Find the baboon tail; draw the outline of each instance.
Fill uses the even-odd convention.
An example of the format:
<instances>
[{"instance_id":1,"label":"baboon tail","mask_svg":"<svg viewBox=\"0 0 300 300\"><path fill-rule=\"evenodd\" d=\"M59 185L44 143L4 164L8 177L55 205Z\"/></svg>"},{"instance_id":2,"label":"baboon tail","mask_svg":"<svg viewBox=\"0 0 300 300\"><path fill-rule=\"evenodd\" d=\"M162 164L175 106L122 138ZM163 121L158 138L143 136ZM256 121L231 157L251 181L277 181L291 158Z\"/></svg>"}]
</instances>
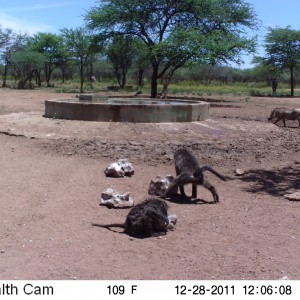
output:
<instances>
[{"instance_id":1,"label":"baboon tail","mask_svg":"<svg viewBox=\"0 0 300 300\"><path fill-rule=\"evenodd\" d=\"M110 229L108 228L114 227L125 228L125 224L123 223L124 224L119 223L107 224L102 224L92 223L92 226L104 228Z\"/></svg>"},{"instance_id":2,"label":"baboon tail","mask_svg":"<svg viewBox=\"0 0 300 300\"><path fill-rule=\"evenodd\" d=\"M214 199L214 203L218 203L219 201L219 196L216 189L215 188L212 184L210 184L208 180L204 179L203 184L204 187L210 191L213 196Z\"/></svg>"},{"instance_id":3,"label":"baboon tail","mask_svg":"<svg viewBox=\"0 0 300 300\"><path fill-rule=\"evenodd\" d=\"M224 181L226 181L226 178L222 175L209 166L204 166L200 168L202 169L201 170L202 172L207 171L209 171L219 178Z\"/></svg>"}]
</instances>

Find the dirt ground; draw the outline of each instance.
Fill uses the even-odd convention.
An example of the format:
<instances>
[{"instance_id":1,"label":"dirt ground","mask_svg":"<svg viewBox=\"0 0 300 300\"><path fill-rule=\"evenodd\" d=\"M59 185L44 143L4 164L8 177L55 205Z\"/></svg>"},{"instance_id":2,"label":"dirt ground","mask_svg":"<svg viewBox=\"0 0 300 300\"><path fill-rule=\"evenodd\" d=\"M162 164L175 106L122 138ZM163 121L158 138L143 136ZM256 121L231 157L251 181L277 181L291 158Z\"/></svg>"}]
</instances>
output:
<instances>
[{"instance_id":1,"label":"dirt ground","mask_svg":"<svg viewBox=\"0 0 300 300\"><path fill-rule=\"evenodd\" d=\"M0 201L1 208L0 279L134 279L186 279L300 279L300 201L290 201L284 198L284 194L300 191L300 130L296 121L290 121L286 128L269 123L267 119L273 107L300 107L300 99L294 98L211 97L211 118L202 122L146 124L85 122L43 118L44 101L48 99L75 97L75 95L58 94L47 91L19 91L0 89L0 150L1 154ZM158 175L174 174L173 152L180 146L185 146L192 150L202 165L210 165L230 179L224 182L208 172L207 176L217 189L221 200L219 204L212 204L212 195L202 187L198 188L199 199L192 202L168 201L170 207L169 212L177 215L178 221L175 230L160 238L134 239L124 234L92 226L91 223L107 223L124 222L128 209L113 210L99 205L100 194L110 186L120 192L130 192L136 204L146 199L150 181ZM117 158L128 158L133 164L136 173L131 177L117 179L104 177L104 169ZM236 176L234 171L238 168L245 170L244 176Z\"/></svg>"}]
</instances>

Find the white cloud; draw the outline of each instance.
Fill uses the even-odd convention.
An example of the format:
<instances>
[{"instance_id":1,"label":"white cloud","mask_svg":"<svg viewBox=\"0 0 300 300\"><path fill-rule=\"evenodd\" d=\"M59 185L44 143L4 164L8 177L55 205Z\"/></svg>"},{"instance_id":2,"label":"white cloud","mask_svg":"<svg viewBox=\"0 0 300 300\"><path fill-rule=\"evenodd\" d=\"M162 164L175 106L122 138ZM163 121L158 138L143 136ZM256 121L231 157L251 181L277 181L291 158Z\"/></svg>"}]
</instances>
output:
<instances>
[{"instance_id":1,"label":"white cloud","mask_svg":"<svg viewBox=\"0 0 300 300\"><path fill-rule=\"evenodd\" d=\"M4 13L0 13L0 23L3 28L10 28L14 30L15 32L20 33L18 32L32 34L39 32L51 32L55 31L55 28L50 25L45 24L41 23L35 23L25 19L16 18Z\"/></svg>"}]
</instances>

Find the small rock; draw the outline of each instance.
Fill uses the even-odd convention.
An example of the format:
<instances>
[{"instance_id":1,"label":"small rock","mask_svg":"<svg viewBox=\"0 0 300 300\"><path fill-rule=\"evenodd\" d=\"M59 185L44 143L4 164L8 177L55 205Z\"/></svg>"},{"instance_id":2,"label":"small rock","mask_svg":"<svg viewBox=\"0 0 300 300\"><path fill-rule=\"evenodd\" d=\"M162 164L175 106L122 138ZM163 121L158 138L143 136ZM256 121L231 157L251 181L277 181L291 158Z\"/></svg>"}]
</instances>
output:
<instances>
[{"instance_id":1,"label":"small rock","mask_svg":"<svg viewBox=\"0 0 300 300\"><path fill-rule=\"evenodd\" d=\"M123 177L125 176L125 172L120 165L117 162L110 164L106 169L104 173L105 173L106 176L111 177Z\"/></svg>"},{"instance_id":2,"label":"small rock","mask_svg":"<svg viewBox=\"0 0 300 300\"><path fill-rule=\"evenodd\" d=\"M285 194L284 197L289 200L294 201L299 201L300 199L300 192L294 192L296 193L289 194Z\"/></svg>"},{"instance_id":3,"label":"small rock","mask_svg":"<svg viewBox=\"0 0 300 300\"><path fill-rule=\"evenodd\" d=\"M5 250L2 249L0 252L1 252L1 254L5 253Z\"/></svg>"},{"instance_id":4,"label":"small rock","mask_svg":"<svg viewBox=\"0 0 300 300\"><path fill-rule=\"evenodd\" d=\"M241 176L245 174L245 171L243 170L238 168L238 169L235 170L235 173L237 176Z\"/></svg>"},{"instance_id":5,"label":"small rock","mask_svg":"<svg viewBox=\"0 0 300 300\"><path fill-rule=\"evenodd\" d=\"M134 169L132 165L128 160L129 159L119 159L117 162L122 168L124 170L125 174L125 176L132 176L134 173Z\"/></svg>"},{"instance_id":6,"label":"small rock","mask_svg":"<svg viewBox=\"0 0 300 300\"><path fill-rule=\"evenodd\" d=\"M168 224L167 228L169 231L173 231L175 228L175 226L177 222L177 216L174 214L170 214L172 215L168 215L169 224Z\"/></svg>"},{"instance_id":7,"label":"small rock","mask_svg":"<svg viewBox=\"0 0 300 300\"><path fill-rule=\"evenodd\" d=\"M110 188L109 188L101 194L100 203L100 205L104 205L110 208L123 208L132 207L134 204L133 200L131 199L130 194L129 192L122 194L119 193Z\"/></svg>"},{"instance_id":8,"label":"small rock","mask_svg":"<svg viewBox=\"0 0 300 300\"><path fill-rule=\"evenodd\" d=\"M119 160L109 165L106 169L104 173L107 175L105 176L114 177L119 177L130 176L134 174L134 169L132 165L128 160L129 159L119 159Z\"/></svg>"},{"instance_id":9,"label":"small rock","mask_svg":"<svg viewBox=\"0 0 300 300\"><path fill-rule=\"evenodd\" d=\"M168 215L169 223L173 225L175 225L177 222L177 216L174 214L170 215Z\"/></svg>"},{"instance_id":10,"label":"small rock","mask_svg":"<svg viewBox=\"0 0 300 300\"><path fill-rule=\"evenodd\" d=\"M149 186L148 193L150 195L163 196L165 192L168 188L170 184L174 179L174 177L170 175L167 175L163 177L161 176L156 176L156 178L152 180L151 181ZM177 194L177 190L179 190L177 189L173 191L172 190L172 194Z\"/></svg>"}]
</instances>

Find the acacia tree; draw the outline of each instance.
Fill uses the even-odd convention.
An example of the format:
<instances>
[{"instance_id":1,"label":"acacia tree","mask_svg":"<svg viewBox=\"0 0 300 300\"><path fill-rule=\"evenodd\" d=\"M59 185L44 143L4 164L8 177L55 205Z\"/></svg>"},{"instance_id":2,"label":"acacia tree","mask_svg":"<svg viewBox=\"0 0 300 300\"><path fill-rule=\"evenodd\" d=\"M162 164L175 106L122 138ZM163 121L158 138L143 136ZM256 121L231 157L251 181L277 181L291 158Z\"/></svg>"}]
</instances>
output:
<instances>
[{"instance_id":1,"label":"acacia tree","mask_svg":"<svg viewBox=\"0 0 300 300\"><path fill-rule=\"evenodd\" d=\"M35 73L37 73L42 67L44 63L45 59L44 55L35 51L23 50L12 52L11 65L13 68L13 75L15 78L15 80L19 80L18 84L18 88L23 89L28 88L32 88L32 79Z\"/></svg>"},{"instance_id":2,"label":"acacia tree","mask_svg":"<svg viewBox=\"0 0 300 300\"><path fill-rule=\"evenodd\" d=\"M2 28L1 24L0 27L0 49L9 43L11 39L13 34L13 30L9 28Z\"/></svg>"},{"instance_id":3,"label":"acacia tree","mask_svg":"<svg viewBox=\"0 0 300 300\"><path fill-rule=\"evenodd\" d=\"M266 53L265 57L256 57L254 62L260 62L266 65L273 66L278 71L288 71L290 74L290 82L291 96L294 96L294 73L296 68L300 66L300 30L292 30L290 26L283 28L275 27L277 28L269 28L265 40L265 49Z\"/></svg>"},{"instance_id":4,"label":"acacia tree","mask_svg":"<svg viewBox=\"0 0 300 300\"><path fill-rule=\"evenodd\" d=\"M83 87L85 76L86 71L91 67L95 60L95 57L97 52L97 48L94 43L93 36L89 32L89 31L82 27L74 29L69 29L65 28L61 30L62 37L67 48L70 56L71 60L73 60L78 67L80 76L80 92L83 92Z\"/></svg>"},{"instance_id":5,"label":"acacia tree","mask_svg":"<svg viewBox=\"0 0 300 300\"><path fill-rule=\"evenodd\" d=\"M48 88L50 85L50 81L52 72L61 65L61 61L65 59L66 53L64 46L63 41L61 37L55 34L49 33L38 33L29 41L30 50L39 52L43 54L47 58L44 63L45 77Z\"/></svg>"},{"instance_id":6,"label":"acacia tree","mask_svg":"<svg viewBox=\"0 0 300 300\"><path fill-rule=\"evenodd\" d=\"M151 97L157 97L157 80L167 74L168 81L175 71L189 61L197 61L201 60L214 63L219 60L226 61L238 59L242 50L250 51L254 50L254 40L247 38L246 29L255 27L257 22L252 7L243 0L191 0L187 1L175 0L152 0L148 1L138 0L129 1L125 0L101 0L99 5L91 8L85 17L88 26L107 38L117 34L130 35L137 37L144 42L148 50L152 68L151 83Z\"/></svg>"},{"instance_id":7,"label":"acacia tree","mask_svg":"<svg viewBox=\"0 0 300 300\"><path fill-rule=\"evenodd\" d=\"M106 54L113 67L116 76L120 87L124 88L126 84L126 77L127 73L133 62L136 51L134 40L132 38L124 36L114 36L111 42L106 49Z\"/></svg>"},{"instance_id":8,"label":"acacia tree","mask_svg":"<svg viewBox=\"0 0 300 300\"><path fill-rule=\"evenodd\" d=\"M136 74L137 84L139 87L143 87L144 83L144 74L147 69L149 69L150 65L149 53L147 48L143 42L139 39L135 39L134 45L135 49L136 49L133 63L134 67L136 70Z\"/></svg>"},{"instance_id":9,"label":"acacia tree","mask_svg":"<svg viewBox=\"0 0 300 300\"><path fill-rule=\"evenodd\" d=\"M11 43L14 38L15 34L14 34L12 29L4 28L1 27L1 24L0 26L0 42L1 60L2 60L4 64L3 81L2 87L6 87L6 80L8 69L9 61L9 57L10 59L11 55L7 55L11 53L6 51L9 47Z\"/></svg>"},{"instance_id":10,"label":"acacia tree","mask_svg":"<svg viewBox=\"0 0 300 300\"><path fill-rule=\"evenodd\" d=\"M26 34L17 34L11 29L3 29L0 24L0 52L1 56L0 56L4 66L3 75L3 81L2 86L6 88L6 81L9 68L11 64L12 58L13 53L22 49L26 46L28 39L28 35Z\"/></svg>"}]
</instances>

